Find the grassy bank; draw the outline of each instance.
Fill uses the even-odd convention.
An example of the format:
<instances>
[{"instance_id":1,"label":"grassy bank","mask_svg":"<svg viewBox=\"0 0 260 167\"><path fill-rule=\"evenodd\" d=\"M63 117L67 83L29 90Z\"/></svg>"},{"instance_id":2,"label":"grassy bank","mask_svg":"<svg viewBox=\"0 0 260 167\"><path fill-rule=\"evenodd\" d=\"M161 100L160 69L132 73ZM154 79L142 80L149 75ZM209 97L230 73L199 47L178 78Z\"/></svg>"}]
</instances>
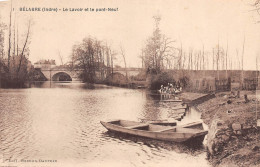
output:
<instances>
[{"instance_id":1,"label":"grassy bank","mask_svg":"<svg viewBox=\"0 0 260 167\"><path fill-rule=\"evenodd\" d=\"M202 118L207 125L209 125L208 144L207 142L208 150L208 157L211 163L215 166L260 166L260 134L256 124L256 116L257 104L260 108L259 100L257 100L255 92L244 91L240 93L241 97L237 97L229 92L225 93L217 93L216 97L197 105L198 109L202 110ZM244 94L248 94L248 101L244 99ZM260 115L258 112L258 119Z\"/></svg>"}]
</instances>

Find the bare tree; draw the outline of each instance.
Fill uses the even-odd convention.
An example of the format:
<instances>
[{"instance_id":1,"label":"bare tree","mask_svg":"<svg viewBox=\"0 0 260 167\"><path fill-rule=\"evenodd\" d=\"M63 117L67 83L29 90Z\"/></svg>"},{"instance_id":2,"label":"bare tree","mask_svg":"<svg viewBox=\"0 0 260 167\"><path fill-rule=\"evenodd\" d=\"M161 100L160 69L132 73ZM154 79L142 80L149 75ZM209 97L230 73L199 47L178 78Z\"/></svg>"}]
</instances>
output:
<instances>
[{"instance_id":1,"label":"bare tree","mask_svg":"<svg viewBox=\"0 0 260 167\"><path fill-rule=\"evenodd\" d=\"M193 49L191 49L190 52L190 62L191 70L193 70Z\"/></svg>"},{"instance_id":2,"label":"bare tree","mask_svg":"<svg viewBox=\"0 0 260 167\"><path fill-rule=\"evenodd\" d=\"M62 67L64 64L64 58L60 53L60 51L58 51L58 53L61 63Z\"/></svg>"},{"instance_id":3,"label":"bare tree","mask_svg":"<svg viewBox=\"0 0 260 167\"><path fill-rule=\"evenodd\" d=\"M213 62L212 61L213 64L213 70L215 70L215 56L214 47L212 50L212 54L213 60L212 58Z\"/></svg>"},{"instance_id":4,"label":"bare tree","mask_svg":"<svg viewBox=\"0 0 260 167\"><path fill-rule=\"evenodd\" d=\"M114 59L116 59L115 55L116 57L116 52L112 51L110 47L109 49L109 53L111 61L110 60L111 64L112 74L113 77L114 71Z\"/></svg>"},{"instance_id":5,"label":"bare tree","mask_svg":"<svg viewBox=\"0 0 260 167\"><path fill-rule=\"evenodd\" d=\"M226 79L228 79L227 65L228 53L228 39L227 41L226 54Z\"/></svg>"},{"instance_id":6,"label":"bare tree","mask_svg":"<svg viewBox=\"0 0 260 167\"><path fill-rule=\"evenodd\" d=\"M203 65L203 70L205 70L205 57L204 48L204 44L203 44L202 57L203 61L202 59Z\"/></svg>"},{"instance_id":7,"label":"bare tree","mask_svg":"<svg viewBox=\"0 0 260 167\"><path fill-rule=\"evenodd\" d=\"M181 44L179 51L178 62L178 69L180 70L182 67L183 51L182 46L182 41Z\"/></svg>"},{"instance_id":8,"label":"bare tree","mask_svg":"<svg viewBox=\"0 0 260 167\"><path fill-rule=\"evenodd\" d=\"M1 16L0 19L0 52L1 56L0 57L0 61L3 60L4 56L4 47L5 35L4 30L6 29L6 25L5 24L1 22Z\"/></svg>"},{"instance_id":9,"label":"bare tree","mask_svg":"<svg viewBox=\"0 0 260 167\"><path fill-rule=\"evenodd\" d=\"M256 56L256 78L257 82L259 79L259 75L258 62L258 56ZM258 86L260 86L259 84Z\"/></svg>"},{"instance_id":10,"label":"bare tree","mask_svg":"<svg viewBox=\"0 0 260 167\"><path fill-rule=\"evenodd\" d=\"M18 29L19 31L18 24L18 19L17 21L17 29L16 27L17 31L17 34L16 32L17 35L16 34L17 37L16 51L16 55L18 58L19 54L19 33Z\"/></svg>"},{"instance_id":11,"label":"bare tree","mask_svg":"<svg viewBox=\"0 0 260 167\"><path fill-rule=\"evenodd\" d=\"M25 57L24 53L25 53L26 48L28 44L30 33L31 24L31 20L29 20L28 25L26 36L26 38L23 46L22 51L20 55L19 65L17 71L18 74L20 71L22 62Z\"/></svg>"},{"instance_id":12,"label":"bare tree","mask_svg":"<svg viewBox=\"0 0 260 167\"><path fill-rule=\"evenodd\" d=\"M209 66L209 53L207 51L206 54L207 67L206 69L209 70L210 69Z\"/></svg>"},{"instance_id":13,"label":"bare tree","mask_svg":"<svg viewBox=\"0 0 260 167\"><path fill-rule=\"evenodd\" d=\"M12 57L13 57L12 61L13 63L12 64L14 70L15 64L15 60L16 46L16 42L15 44L16 40L16 33L15 35L16 31L15 27L16 23L16 17L15 15L14 19L13 23L14 21L13 26L13 52ZM17 42L18 44L18 41Z\"/></svg>"},{"instance_id":14,"label":"bare tree","mask_svg":"<svg viewBox=\"0 0 260 167\"><path fill-rule=\"evenodd\" d=\"M189 49L188 60L188 70L191 70L191 49Z\"/></svg>"},{"instance_id":15,"label":"bare tree","mask_svg":"<svg viewBox=\"0 0 260 167\"><path fill-rule=\"evenodd\" d=\"M159 15L153 17L155 21L155 29L152 36L151 37L147 39L146 44L144 50L143 48L144 52L145 68L146 68L148 72L157 73L159 73L164 67L164 61L168 62L167 61L168 58L169 60L174 57L173 49L177 49L172 46L173 41L169 38L162 34L159 28L159 25L161 18Z\"/></svg>"},{"instance_id":16,"label":"bare tree","mask_svg":"<svg viewBox=\"0 0 260 167\"><path fill-rule=\"evenodd\" d=\"M260 14L260 0L255 0L255 2L252 6L255 8L251 11L255 11L259 16ZM257 21L258 24L260 21Z\"/></svg>"},{"instance_id":17,"label":"bare tree","mask_svg":"<svg viewBox=\"0 0 260 167\"><path fill-rule=\"evenodd\" d=\"M11 2L10 16L9 19L9 41L8 45L9 43L8 48L8 71L10 71L10 66L11 52L11 33L12 19L12 0Z\"/></svg>"},{"instance_id":18,"label":"bare tree","mask_svg":"<svg viewBox=\"0 0 260 167\"><path fill-rule=\"evenodd\" d=\"M244 70L243 72L244 68L243 70L244 58L244 49L245 41L245 37L244 35L243 45L241 57L241 62L242 60L241 65L242 63L241 77L241 82L243 88L244 76Z\"/></svg>"},{"instance_id":19,"label":"bare tree","mask_svg":"<svg viewBox=\"0 0 260 167\"><path fill-rule=\"evenodd\" d=\"M144 49L142 49L141 52L140 59L141 57L142 64L142 68L144 68L144 63L145 59L144 54Z\"/></svg>"},{"instance_id":20,"label":"bare tree","mask_svg":"<svg viewBox=\"0 0 260 167\"><path fill-rule=\"evenodd\" d=\"M236 53L237 59L238 70L240 70L240 62L239 53L238 49L236 49Z\"/></svg>"},{"instance_id":21,"label":"bare tree","mask_svg":"<svg viewBox=\"0 0 260 167\"><path fill-rule=\"evenodd\" d=\"M120 45L120 54L122 55L124 63L125 69L126 79L128 83L128 75L127 68L125 55L125 51L122 45Z\"/></svg>"},{"instance_id":22,"label":"bare tree","mask_svg":"<svg viewBox=\"0 0 260 167\"><path fill-rule=\"evenodd\" d=\"M220 54L219 41L218 39L217 51L216 64L217 62L216 66L217 64L217 75L219 81L219 68Z\"/></svg>"},{"instance_id":23,"label":"bare tree","mask_svg":"<svg viewBox=\"0 0 260 167\"><path fill-rule=\"evenodd\" d=\"M183 71L185 69L186 59L186 52L184 52L183 55L183 60L182 64L183 63L182 67Z\"/></svg>"}]
</instances>

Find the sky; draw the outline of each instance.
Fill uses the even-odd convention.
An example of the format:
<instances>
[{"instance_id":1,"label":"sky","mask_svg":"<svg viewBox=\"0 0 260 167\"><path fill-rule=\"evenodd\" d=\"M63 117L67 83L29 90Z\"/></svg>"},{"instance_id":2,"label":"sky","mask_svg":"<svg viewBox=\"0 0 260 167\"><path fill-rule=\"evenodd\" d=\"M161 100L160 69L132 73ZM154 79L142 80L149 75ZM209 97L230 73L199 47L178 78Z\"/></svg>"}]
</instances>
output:
<instances>
[{"instance_id":1,"label":"sky","mask_svg":"<svg viewBox=\"0 0 260 167\"><path fill-rule=\"evenodd\" d=\"M255 12L251 11L253 1L241 0L141 0L143 1L131 0L122 1L116 0L80 0L76 1L68 0L13 0L14 12L17 18L21 33L25 32L26 25L29 18L33 20L30 48L30 59L33 63L41 59L55 59L58 65L60 64L59 53L64 57L64 61L68 61L74 44L79 43L84 37L91 36L106 41L114 49L119 51L120 44L124 47L126 55L127 66L132 67L141 67L141 61L139 56L147 38L152 35L154 28L154 23L153 16L159 14L162 18L160 24L161 32L175 41L174 46L179 47L182 42L183 49L187 51L191 48L194 50L201 50L204 44L205 50L211 51L218 43L225 48L228 41L229 49L229 54L236 63L236 49L242 54L243 41L245 37L244 65L244 69L252 70L256 69L255 57L260 55L260 24L256 23L260 18ZM113 8L118 11L82 12L63 11L63 8ZM3 21L8 23L8 16L10 8L10 3L6 2L0 2L0 14ZM62 10L56 12L39 12L19 11L20 7L30 8L34 7L43 8L58 8ZM122 65L123 63L121 56L118 55L117 64Z\"/></svg>"}]
</instances>

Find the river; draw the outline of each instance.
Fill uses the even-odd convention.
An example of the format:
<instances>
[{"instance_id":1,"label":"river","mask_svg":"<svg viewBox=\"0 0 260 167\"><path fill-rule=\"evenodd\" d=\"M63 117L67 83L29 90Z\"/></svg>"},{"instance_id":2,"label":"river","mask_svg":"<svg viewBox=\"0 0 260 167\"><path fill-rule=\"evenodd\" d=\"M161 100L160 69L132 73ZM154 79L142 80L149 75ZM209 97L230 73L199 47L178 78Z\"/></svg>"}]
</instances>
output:
<instances>
[{"instance_id":1,"label":"river","mask_svg":"<svg viewBox=\"0 0 260 167\"><path fill-rule=\"evenodd\" d=\"M45 83L32 84L31 88L23 89L0 89L0 119L1 153L2 157L0 157L2 165L23 166L113 166L198 166L210 166L206 158L206 153L204 144L194 146L169 142L158 141L149 139L118 134L109 132L100 124L100 120L117 119L122 119L139 121L141 119L168 119L174 111L170 110L172 103L163 103L153 100L145 90L136 90L105 86L99 85L95 85L95 89L86 89L84 83L63 83L45 82ZM187 122L200 119L200 113L193 109L191 109L180 123Z\"/></svg>"}]
</instances>

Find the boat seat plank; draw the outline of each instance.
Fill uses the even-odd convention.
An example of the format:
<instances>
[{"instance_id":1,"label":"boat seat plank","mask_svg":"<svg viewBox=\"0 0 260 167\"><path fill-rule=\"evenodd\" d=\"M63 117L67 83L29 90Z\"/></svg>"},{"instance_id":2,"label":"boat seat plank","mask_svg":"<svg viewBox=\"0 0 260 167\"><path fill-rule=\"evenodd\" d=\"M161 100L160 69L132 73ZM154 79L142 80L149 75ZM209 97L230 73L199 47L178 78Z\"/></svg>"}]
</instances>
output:
<instances>
[{"instance_id":1,"label":"boat seat plank","mask_svg":"<svg viewBox=\"0 0 260 167\"><path fill-rule=\"evenodd\" d=\"M176 129L176 127L169 127L161 130L155 131L153 132L162 132L170 130Z\"/></svg>"},{"instance_id":2,"label":"boat seat plank","mask_svg":"<svg viewBox=\"0 0 260 167\"><path fill-rule=\"evenodd\" d=\"M196 126L202 124L202 122L191 122L193 123L189 123L181 126L179 126L185 128L189 128L193 126Z\"/></svg>"},{"instance_id":3,"label":"boat seat plank","mask_svg":"<svg viewBox=\"0 0 260 167\"><path fill-rule=\"evenodd\" d=\"M131 129L138 128L142 127L149 126L149 124L140 124L142 125L137 125L126 127L127 128Z\"/></svg>"}]
</instances>

